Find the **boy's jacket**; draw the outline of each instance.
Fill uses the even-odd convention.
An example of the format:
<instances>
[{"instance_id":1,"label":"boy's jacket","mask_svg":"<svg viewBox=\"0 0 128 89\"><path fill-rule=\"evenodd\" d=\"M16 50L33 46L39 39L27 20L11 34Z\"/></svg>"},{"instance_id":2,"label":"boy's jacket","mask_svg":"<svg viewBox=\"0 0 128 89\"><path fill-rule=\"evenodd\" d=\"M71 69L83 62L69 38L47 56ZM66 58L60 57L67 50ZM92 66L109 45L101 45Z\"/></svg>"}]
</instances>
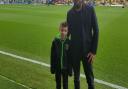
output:
<instances>
[{"instance_id":1,"label":"boy's jacket","mask_svg":"<svg viewBox=\"0 0 128 89\"><path fill-rule=\"evenodd\" d=\"M59 34L57 37L56 36L52 43L51 50L51 65L50 69L52 74L53 74L62 69L66 69L69 75L72 75L71 61L70 48L70 39L69 38L65 38L65 40L61 40L61 38Z\"/></svg>"}]
</instances>

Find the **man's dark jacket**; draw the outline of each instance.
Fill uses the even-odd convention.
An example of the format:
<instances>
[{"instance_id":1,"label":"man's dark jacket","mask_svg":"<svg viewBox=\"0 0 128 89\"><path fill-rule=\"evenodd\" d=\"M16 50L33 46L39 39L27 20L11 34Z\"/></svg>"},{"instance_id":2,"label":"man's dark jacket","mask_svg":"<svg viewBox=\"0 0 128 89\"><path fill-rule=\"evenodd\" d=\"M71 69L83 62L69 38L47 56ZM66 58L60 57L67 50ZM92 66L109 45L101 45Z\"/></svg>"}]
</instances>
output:
<instances>
[{"instance_id":1,"label":"man's dark jacket","mask_svg":"<svg viewBox=\"0 0 128 89\"><path fill-rule=\"evenodd\" d=\"M87 4L83 4L82 9L79 11L74 10L74 8L72 8L68 11L67 15L67 19L69 31L69 34L71 34L71 47L72 47L71 49L73 54L71 55L77 55L74 52L78 51L80 48L81 46L82 48L83 49L79 51L83 51L84 55L87 55L88 52L93 52L91 53L96 54L98 42L98 38L99 30L98 26L97 19L95 12L95 11L92 5Z\"/></svg>"},{"instance_id":2,"label":"man's dark jacket","mask_svg":"<svg viewBox=\"0 0 128 89\"><path fill-rule=\"evenodd\" d=\"M61 41L60 36L59 34L57 37L56 36L52 43L51 50L51 65L50 70L52 74L56 74L54 73L59 72L63 69L68 71L67 72L71 77L72 73L71 63L70 50L70 39L68 38L64 39L66 40L62 40Z\"/></svg>"}]
</instances>

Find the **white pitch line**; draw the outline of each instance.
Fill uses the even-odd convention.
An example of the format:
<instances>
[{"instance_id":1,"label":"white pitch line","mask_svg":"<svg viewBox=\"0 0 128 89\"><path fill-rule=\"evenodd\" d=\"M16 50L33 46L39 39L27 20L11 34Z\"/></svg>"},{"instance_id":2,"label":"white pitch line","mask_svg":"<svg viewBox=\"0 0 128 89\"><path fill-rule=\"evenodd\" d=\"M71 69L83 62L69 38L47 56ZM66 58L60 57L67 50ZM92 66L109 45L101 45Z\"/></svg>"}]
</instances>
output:
<instances>
[{"instance_id":1,"label":"white pitch line","mask_svg":"<svg viewBox=\"0 0 128 89\"><path fill-rule=\"evenodd\" d=\"M0 77L1 77L11 82L21 86L28 89L33 89L27 86L17 82L4 76L2 75L0 75Z\"/></svg>"},{"instance_id":2,"label":"white pitch line","mask_svg":"<svg viewBox=\"0 0 128 89\"><path fill-rule=\"evenodd\" d=\"M50 65L46 63L39 61L37 61L33 59L27 58L20 56L10 53L3 51L0 50L0 54L6 55L14 58L26 61L36 64L38 64L46 67L50 67ZM105 85L116 89L128 89L128 88L114 84L101 80L95 78L95 82L97 82L97 83ZM79 75L83 78L85 78L84 74Z\"/></svg>"}]
</instances>

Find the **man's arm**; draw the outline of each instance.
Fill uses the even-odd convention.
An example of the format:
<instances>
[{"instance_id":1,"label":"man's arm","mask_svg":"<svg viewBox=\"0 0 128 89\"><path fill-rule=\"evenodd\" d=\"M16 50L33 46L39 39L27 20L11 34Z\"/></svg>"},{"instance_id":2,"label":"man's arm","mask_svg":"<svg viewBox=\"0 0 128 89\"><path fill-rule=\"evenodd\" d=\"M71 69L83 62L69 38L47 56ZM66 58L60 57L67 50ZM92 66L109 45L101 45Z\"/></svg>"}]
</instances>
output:
<instances>
[{"instance_id":1,"label":"man's arm","mask_svg":"<svg viewBox=\"0 0 128 89\"><path fill-rule=\"evenodd\" d=\"M91 52L88 53L87 58L88 58L88 62L92 63L95 57L97 50L98 43L99 33L99 29L96 15L94 8L92 6L92 11L91 15L92 13L91 17L91 21L93 33L92 44L91 48Z\"/></svg>"},{"instance_id":2,"label":"man's arm","mask_svg":"<svg viewBox=\"0 0 128 89\"><path fill-rule=\"evenodd\" d=\"M93 36L92 43L92 47L91 52L94 54L96 54L97 50L98 43L99 33L99 29L96 15L94 8L92 6L92 16L91 21L92 19L91 23L92 22Z\"/></svg>"},{"instance_id":3,"label":"man's arm","mask_svg":"<svg viewBox=\"0 0 128 89\"><path fill-rule=\"evenodd\" d=\"M70 19L71 19L70 15L70 11L69 10L67 14L67 18L68 30L68 38L71 34L71 23Z\"/></svg>"}]
</instances>

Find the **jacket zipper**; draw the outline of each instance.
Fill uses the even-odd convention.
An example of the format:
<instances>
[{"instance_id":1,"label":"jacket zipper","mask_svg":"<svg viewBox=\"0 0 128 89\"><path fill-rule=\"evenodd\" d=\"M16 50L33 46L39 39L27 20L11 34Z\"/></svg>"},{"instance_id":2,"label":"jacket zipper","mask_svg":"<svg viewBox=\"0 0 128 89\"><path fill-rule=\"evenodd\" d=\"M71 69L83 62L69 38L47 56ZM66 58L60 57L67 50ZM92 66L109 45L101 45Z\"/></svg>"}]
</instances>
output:
<instances>
[{"instance_id":1,"label":"jacket zipper","mask_svg":"<svg viewBox=\"0 0 128 89\"><path fill-rule=\"evenodd\" d=\"M64 41L62 41L62 45L61 52L61 70L63 67L63 51Z\"/></svg>"}]
</instances>

